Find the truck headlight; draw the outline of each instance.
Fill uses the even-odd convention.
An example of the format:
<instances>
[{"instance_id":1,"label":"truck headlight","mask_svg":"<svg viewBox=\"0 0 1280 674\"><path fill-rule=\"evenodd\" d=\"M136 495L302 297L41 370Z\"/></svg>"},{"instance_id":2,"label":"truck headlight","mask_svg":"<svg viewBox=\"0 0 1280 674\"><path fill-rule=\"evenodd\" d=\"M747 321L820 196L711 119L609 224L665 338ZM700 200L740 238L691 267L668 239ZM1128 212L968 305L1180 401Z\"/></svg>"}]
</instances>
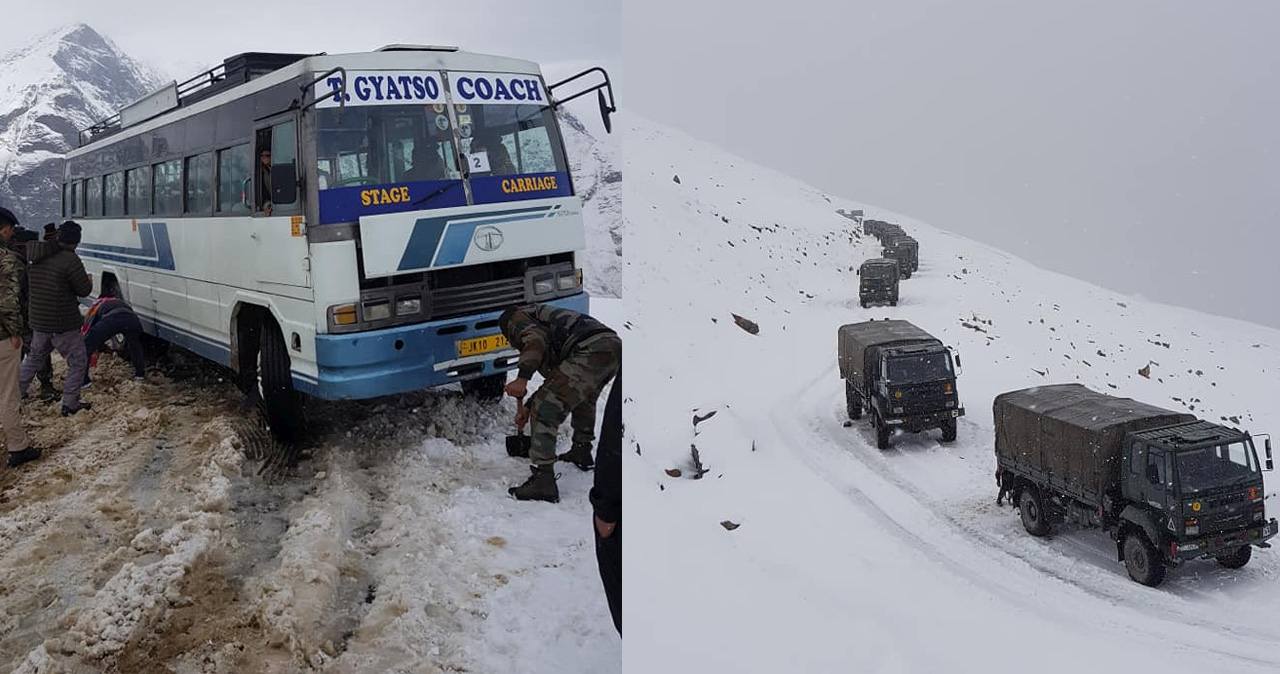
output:
<instances>
[{"instance_id":1,"label":"truck headlight","mask_svg":"<svg viewBox=\"0 0 1280 674\"><path fill-rule=\"evenodd\" d=\"M950 401L946 401L945 406L948 408L952 408L956 406L956 401L952 400L948 400Z\"/></svg>"},{"instance_id":2,"label":"truck headlight","mask_svg":"<svg viewBox=\"0 0 1280 674\"><path fill-rule=\"evenodd\" d=\"M367 321L375 321L390 318L391 314L391 306L389 302L385 301L364 303L364 319Z\"/></svg>"}]
</instances>

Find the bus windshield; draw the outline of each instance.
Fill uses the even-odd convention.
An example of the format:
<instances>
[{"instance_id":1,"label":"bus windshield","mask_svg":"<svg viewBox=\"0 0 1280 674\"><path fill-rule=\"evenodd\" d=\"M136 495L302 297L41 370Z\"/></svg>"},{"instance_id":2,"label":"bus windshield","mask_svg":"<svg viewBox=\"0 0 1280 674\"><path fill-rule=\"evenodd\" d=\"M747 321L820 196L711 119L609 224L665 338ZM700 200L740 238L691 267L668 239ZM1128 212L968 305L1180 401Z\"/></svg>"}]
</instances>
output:
<instances>
[{"instance_id":1,"label":"bus windshield","mask_svg":"<svg viewBox=\"0 0 1280 674\"><path fill-rule=\"evenodd\" d=\"M361 107L320 109L317 118L317 181L320 189L414 181L457 180L461 178L453 134L446 123L442 129L436 120L437 115L429 105L390 105Z\"/></svg>"},{"instance_id":2,"label":"bus windshield","mask_svg":"<svg viewBox=\"0 0 1280 674\"><path fill-rule=\"evenodd\" d=\"M419 104L332 108L318 110L317 179L320 189L417 181L461 180L453 124L442 104L426 105ZM456 105L454 111L470 178L568 172L567 165L551 111L539 105Z\"/></svg>"}]
</instances>

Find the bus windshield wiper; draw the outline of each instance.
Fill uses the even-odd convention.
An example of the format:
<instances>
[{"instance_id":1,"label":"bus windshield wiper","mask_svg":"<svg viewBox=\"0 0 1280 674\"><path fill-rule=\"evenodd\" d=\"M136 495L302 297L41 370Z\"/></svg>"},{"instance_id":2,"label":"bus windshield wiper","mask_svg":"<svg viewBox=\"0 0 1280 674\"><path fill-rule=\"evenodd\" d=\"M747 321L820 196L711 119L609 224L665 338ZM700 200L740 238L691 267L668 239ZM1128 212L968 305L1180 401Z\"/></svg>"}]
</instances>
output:
<instances>
[{"instance_id":1,"label":"bus windshield wiper","mask_svg":"<svg viewBox=\"0 0 1280 674\"><path fill-rule=\"evenodd\" d=\"M451 181L432 192L411 203L411 207L421 205L446 191L455 184Z\"/></svg>"}]
</instances>

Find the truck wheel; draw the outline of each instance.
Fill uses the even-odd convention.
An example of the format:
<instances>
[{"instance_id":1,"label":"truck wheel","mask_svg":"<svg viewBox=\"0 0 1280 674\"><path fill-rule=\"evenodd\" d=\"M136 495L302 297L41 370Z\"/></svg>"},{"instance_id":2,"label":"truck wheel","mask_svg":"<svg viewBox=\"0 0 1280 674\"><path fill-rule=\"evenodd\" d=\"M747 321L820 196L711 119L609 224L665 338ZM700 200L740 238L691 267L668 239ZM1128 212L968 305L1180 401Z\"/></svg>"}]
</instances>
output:
<instances>
[{"instance_id":1,"label":"truck wheel","mask_svg":"<svg viewBox=\"0 0 1280 674\"><path fill-rule=\"evenodd\" d=\"M1135 581L1147 586L1154 587L1160 585L1165 577L1166 569L1155 548L1140 530L1134 529L1127 532L1124 544L1125 565L1130 577Z\"/></svg>"},{"instance_id":2,"label":"truck wheel","mask_svg":"<svg viewBox=\"0 0 1280 674\"><path fill-rule=\"evenodd\" d=\"M503 394L507 380L506 372L497 374L461 381L462 392L468 397L474 398L481 402L494 402L500 400Z\"/></svg>"},{"instance_id":3,"label":"truck wheel","mask_svg":"<svg viewBox=\"0 0 1280 674\"><path fill-rule=\"evenodd\" d=\"M890 301L890 305L895 307L898 305L898 301L896 298Z\"/></svg>"},{"instance_id":4,"label":"truck wheel","mask_svg":"<svg viewBox=\"0 0 1280 674\"><path fill-rule=\"evenodd\" d=\"M277 324L271 318L263 320L259 357L259 390L266 414L269 427L275 436L285 442L296 441L301 435L304 427L302 395L293 388L290 360L284 338Z\"/></svg>"},{"instance_id":5,"label":"truck wheel","mask_svg":"<svg viewBox=\"0 0 1280 674\"><path fill-rule=\"evenodd\" d=\"M1238 569L1247 565L1251 558L1252 551L1252 547L1245 544L1230 554L1219 556L1216 558L1219 564L1226 568L1233 569Z\"/></svg>"},{"instance_id":6,"label":"truck wheel","mask_svg":"<svg viewBox=\"0 0 1280 674\"><path fill-rule=\"evenodd\" d=\"M881 450L885 450L890 448L890 440L891 430L878 413L873 413L873 423L876 434L876 440L877 448Z\"/></svg>"},{"instance_id":7,"label":"truck wheel","mask_svg":"<svg viewBox=\"0 0 1280 674\"><path fill-rule=\"evenodd\" d=\"M1042 537L1050 534L1050 527L1046 510L1038 488L1028 486L1022 490L1019 500L1020 516L1025 529L1033 536Z\"/></svg>"},{"instance_id":8,"label":"truck wheel","mask_svg":"<svg viewBox=\"0 0 1280 674\"><path fill-rule=\"evenodd\" d=\"M864 309L868 307L868 303L864 300L860 300L860 306Z\"/></svg>"},{"instance_id":9,"label":"truck wheel","mask_svg":"<svg viewBox=\"0 0 1280 674\"><path fill-rule=\"evenodd\" d=\"M942 442L947 443L954 442L957 437L957 420L953 418L943 422L942 429Z\"/></svg>"},{"instance_id":10,"label":"truck wheel","mask_svg":"<svg viewBox=\"0 0 1280 674\"><path fill-rule=\"evenodd\" d=\"M861 401L852 383L846 380L845 390L846 389L847 414L849 419L854 420L860 419L862 415L862 408Z\"/></svg>"}]
</instances>

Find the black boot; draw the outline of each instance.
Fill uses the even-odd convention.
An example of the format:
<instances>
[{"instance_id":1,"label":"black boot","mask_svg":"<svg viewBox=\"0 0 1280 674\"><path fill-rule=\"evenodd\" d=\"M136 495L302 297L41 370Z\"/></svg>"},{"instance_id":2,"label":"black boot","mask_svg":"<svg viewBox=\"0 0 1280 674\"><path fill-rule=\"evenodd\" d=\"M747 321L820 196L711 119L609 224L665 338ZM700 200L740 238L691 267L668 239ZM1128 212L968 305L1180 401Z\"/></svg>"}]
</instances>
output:
<instances>
[{"instance_id":1,"label":"black boot","mask_svg":"<svg viewBox=\"0 0 1280 674\"><path fill-rule=\"evenodd\" d=\"M51 402L61 397L61 392L55 388L51 381L42 381L40 387L39 398L45 402Z\"/></svg>"},{"instance_id":2,"label":"black boot","mask_svg":"<svg viewBox=\"0 0 1280 674\"><path fill-rule=\"evenodd\" d=\"M591 443L583 443L574 443L569 451L559 455L557 460L568 462L573 464L583 471L590 471L594 466L594 460L591 453L592 447Z\"/></svg>"},{"instance_id":3,"label":"black boot","mask_svg":"<svg viewBox=\"0 0 1280 674\"><path fill-rule=\"evenodd\" d=\"M23 464L40 458L42 454L42 450L36 447L27 447L26 449L16 452L9 452L7 465L11 468L17 467Z\"/></svg>"},{"instance_id":4,"label":"black boot","mask_svg":"<svg viewBox=\"0 0 1280 674\"><path fill-rule=\"evenodd\" d=\"M520 501L536 500L556 503L560 500L553 465L546 466L531 466L531 476L520 486L509 488L508 493Z\"/></svg>"},{"instance_id":5,"label":"black boot","mask_svg":"<svg viewBox=\"0 0 1280 674\"><path fill-rule=\"evenodd\" d=\"M61 406L61 415L65 417L73 415L83 410L88 410L92 408L92 403L80 402L78 406L74 408L71 408L65 405L65 404Z\"/></svg>"}]
</instances>

